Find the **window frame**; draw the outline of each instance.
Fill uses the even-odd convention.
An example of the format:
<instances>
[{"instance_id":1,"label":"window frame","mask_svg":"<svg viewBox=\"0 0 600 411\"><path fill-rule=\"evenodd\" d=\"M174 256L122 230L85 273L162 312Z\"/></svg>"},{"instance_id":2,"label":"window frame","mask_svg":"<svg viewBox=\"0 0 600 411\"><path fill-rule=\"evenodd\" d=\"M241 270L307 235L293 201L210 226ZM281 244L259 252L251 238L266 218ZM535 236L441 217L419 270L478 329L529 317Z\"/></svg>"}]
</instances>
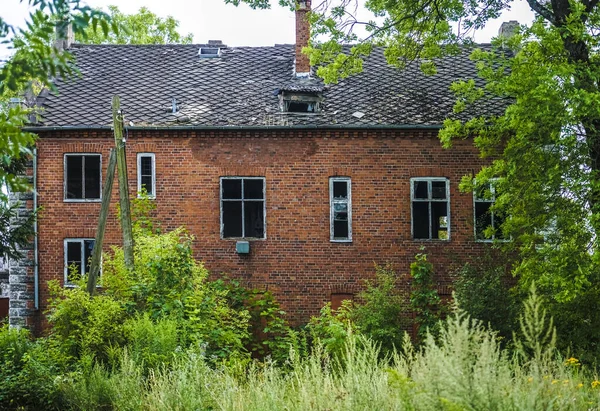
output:
<instances>
[{"instance_id":1,"label":"window frame","mask_svg":"<svg viewBox=\"0 0 600 411\"><path fill-rule=\"evenodd\" d=\"M223 240L266 240L267 236L266 202L266 177L246 176L221 176L219 180L220 224L220 238ZM225 237L224 234L223 207L223 201L227 202L242 201L242 237ZM249 237L245 236L245 222L244 215L245 211L244 202L247 201L254 202L263 201L263 237ZM263 189L263 199L244 199L244 180L261 180ZM241 180L241 199L223 199L223 180Z\"/></svg>"},{"instance_id":2,"label":"window frame","mask_svg":"<svg viewBox=\"0 0 600 411\"><path fill-rule=\"evenodd\" d=\"M63 202L74 203L101 202L102 200L103 183L102 178L103 165L102 162L102 153L64 153L63 164ZM85 156L95 156L99 157L100 161L99 166L99 197L91 199L85 198L67 198L67 157L73 157L76 156L80 156L84 157L82 164L82 191L85 196Z\"/></svg>"},{"instance_id":3,"label":"window frame","mask_svg":"<svg viewBox=\"0 0 600 411\"><path fill-rule=\"evenodd\" d=\"M69 269L68 262L68 242L79 242L81 245L81 256L82 272L81 274L82 278L86 276L88 272L85 272L86 267L85 256L85 251L84 249L86 241L93 241L95 246L95 238L81 237L83 238L64 238L64 279L63 285L66 287L75 287L76 285L68 280ZM100 268L99 277L101 276L102 272L102 265ZM92 256L93 254L93 247L92 249Z\"/></svg>"},{"instance_id":4,"label":"window frame","mask_svg":"<svg viewBox=\"0 0 600 411\"><path fill-rule=\"evenodd\" d=\"M137 197L141 198L142 184L141 161L143 157L147 157L151 158L152 164L152 173L151 177L152 181L152 195L148 195L148 198L152 199L156 199L156 164L155 153L147 152L141 152L137 154Z\"/></svg>"},{"instance_id":5,"label":"window frame","mask_svg":"<svg viewBox=\"0 0 600 411\"><path fill-rule=\"evenodd\" d=\"M411 237L413 241L432 241L449 242L451 239L451 210L450 187L450 182L449 178L443 177L414 177L410 179L410 201L411 223ZM431 203L442 203L447 203L447 239L432 238L431 209ZM414 202L428 202L428 214L429 238L415 238L413 207ZM445 183L446 193L446 199L432 199L432 182L437 182L442 181ZM427 182L428 195L428 199L415 199L414 186L414 182L423 181Z\"/></svg>"},{"instance_id":6,"label":"window frame","mask_svg":"<svg viewBox=\"0 0 600 411\"><path fill-rule=\"evenodd\" d=\"M483 203L489 203L491 208L493 206L496 200L496 189L495 185L499 178L491 178L487 181L490 186L490 192L493 196L491 200L487 199L477 198L477 181L473 179L473 208L474 238L476 242L486 243L501 242L507 242L511 240L508 238L497 238L496 232L499 228L495 226L494 221L494 211L490 210L491 216L492 227L494 230L494 235L490 238L486 238L484 235L483 238L478 238L477 227L477 222L476 205L478 202Z\"/></svg>"},{"instance_id":7,"label":"window frame","mask_svg":"<svg viewBox=\"0 0 600 411\"><path fill-rule=\"evenodd\" d=\"M329 177L329 190L330 212L330 242L341 243L351 243L352 241L352 185L350 177ZM348 216L348 238L338 238L334 237L334 205L337 203L343 203L347 204ZM334 192L334 182L347 182L347 191L348 195L346 200L335 200L333 196Z\"/></svg>"}]
</instances>

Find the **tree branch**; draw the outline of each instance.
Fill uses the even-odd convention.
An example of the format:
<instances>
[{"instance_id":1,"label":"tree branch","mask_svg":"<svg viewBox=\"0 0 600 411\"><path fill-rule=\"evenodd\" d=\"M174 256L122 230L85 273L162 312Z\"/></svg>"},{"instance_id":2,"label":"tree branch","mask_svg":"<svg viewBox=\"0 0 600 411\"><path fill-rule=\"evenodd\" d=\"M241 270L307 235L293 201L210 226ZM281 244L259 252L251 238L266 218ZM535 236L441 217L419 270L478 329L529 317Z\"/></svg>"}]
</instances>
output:
<instances>
[{"instance_id":1,"label":"tree branch","mask_svg":"<svg viewBox=\"0 0 600 411\"><path fill-rule=\"evenodd\" d=\"M532 10L533 10L540 15L553 24L556 24L555 16L554 15L551 11L541 4L535 0L527 0L527 2L530 6ZM592 1L596 1L598 0L594 0Z\"/></svg>"}]
</instances>

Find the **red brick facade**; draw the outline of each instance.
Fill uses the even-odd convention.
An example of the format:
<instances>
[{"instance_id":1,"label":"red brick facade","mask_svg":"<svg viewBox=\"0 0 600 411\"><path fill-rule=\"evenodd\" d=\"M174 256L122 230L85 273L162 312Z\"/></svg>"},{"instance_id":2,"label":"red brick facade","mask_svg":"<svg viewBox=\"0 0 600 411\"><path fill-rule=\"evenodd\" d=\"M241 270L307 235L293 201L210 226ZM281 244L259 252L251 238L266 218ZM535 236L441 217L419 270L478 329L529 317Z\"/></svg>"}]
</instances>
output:
<instances>
[{"instance_id":1,"label":"red brick facade","mask_svg":"<svg viewBox=\"0 0 600 411\"><path fill-rule=\"evenodd\" d=\"M451 279L448 275L449 267L471 255L477 254L483 245L473 240L473 195L458 191L460 177L477 172L482 164L471 142L456 141L454 149L442 150L435 130L350 130L162 131L128 131L127 148L130 193L134 197L137 184L136 152L155 152L157 218L165 231L184 224L196 238L194 245L195 254L213 274L226 273L251 285L272 290L294 322L305 321L336 294L353 294L361 289L362 280L373 277L375 264L392 263L399 275L406 275L414 256L423 245L435 265L440 291L446 292ZM63 201L64 153L101 153L104 182L110 149L115 143L110 131L41 132L38 144L38 203L43 209L39 222L39 265L41 310L46 308L48 279L63 280L64 255L63 242L65 238L94 238L100 203L68 203ZM223 176L261 176L266 180L266 239L251 241L249 255L238 255L235 250L235 240L220 238L220 216L219 179ZM447 177L450 182L451 241L415 241L411 236L410 177ZM350 176L352 183L352 243L334 243L330 241L329 177ZM118 189L116 180L104 248L121 242L120 227L115 217Z\"/></svg>"}]
</instances>

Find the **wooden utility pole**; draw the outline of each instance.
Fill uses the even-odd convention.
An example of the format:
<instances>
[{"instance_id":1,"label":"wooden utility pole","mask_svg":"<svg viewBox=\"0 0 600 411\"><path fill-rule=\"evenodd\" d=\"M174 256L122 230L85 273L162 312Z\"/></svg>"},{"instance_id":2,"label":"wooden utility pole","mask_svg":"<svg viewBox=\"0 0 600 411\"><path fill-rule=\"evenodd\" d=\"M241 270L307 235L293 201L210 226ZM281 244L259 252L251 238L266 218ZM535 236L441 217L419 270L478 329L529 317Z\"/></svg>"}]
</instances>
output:
<instances>
[{"instance_id":1,"label":"wooden utility pole","mask_svg":"<svg viewBox=\"0 0 600 411\"><path fill-rule=\"evenodd\" d=\"M123 235L123 245L126 270L132 272L134 269L133 242L132 225L130 210L129 192L128 187L126 158L125 143L123 136L123 117L120 108L120 99L118 95L114 95L112 102L113 121L116 150L118 179L119 183L120 206L121 212L121 224Z\"/></svg>"},{"instance_id":2,"label":"wooden utility pole","mask_svg":"<svg viewBox=\"0 0 600 411\"><path fill-rule=\"evenodd\" d=\"M102 204L95 239L94 247L92 255L90 271L88 274L87 290L90 295L94 294L100 269L101 258L106 221L108 214L112 191L116 162L116 153L114 149L111 149L108 166L106 181L105 181L102 193Z\"/></svg>"}]
</instances>

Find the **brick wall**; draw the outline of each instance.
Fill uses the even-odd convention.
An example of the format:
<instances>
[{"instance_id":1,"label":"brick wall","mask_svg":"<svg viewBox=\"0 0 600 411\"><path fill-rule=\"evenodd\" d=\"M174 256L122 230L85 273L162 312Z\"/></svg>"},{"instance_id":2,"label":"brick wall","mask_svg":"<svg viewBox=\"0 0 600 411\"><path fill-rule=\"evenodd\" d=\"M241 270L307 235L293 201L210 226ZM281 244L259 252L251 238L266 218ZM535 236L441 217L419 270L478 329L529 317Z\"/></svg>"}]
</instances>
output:
<instances>
[{"instance_id":1,"label":"brick wall","mask_svg":"<svg viewBox=\"0 0 600 411\"><path fill-rule=\"evenodd\" d=\"M402 278L402 284L408 288L407 274L414 255L424 245L435 265L440 292L448 292L451 268L466 257L479 253L483 244L473 242L473 215L472 194L459 192L458 186L461 176L478 172L482 164L470 142L456 142L452 150L442 150L435 131L320 131L132 131L127 138L129 185L132 197L136 189L136 152L152 152L156 154L156 193L157 217L164 230L185 225L196 238L194 244L195 254L213 274L226 273L248 284L273 291L294 321L305 321L336 294L353 294L361 289L363 279L374 277L373 264L391 262ZM75 237L94 237L100 203L64 203L63 198L63 153L101 153L104 182L109 153L114 141L110 132L44 132L38 142L38 170L39 204L43 209L39 222L39 264L41 309L45 309L47 296L46 280L53 279L63 280L63 239ZM234 240L220 238L219 180L220 176L260 176L266 178L266 240L252 241L250 255L237 255ZM446 177L450 180L451 241L416 241L411 238L410 178L419 176ZM333 176L349 176L352 180L353 243L330 243L329 214L329 178ZM121 241L120 227L115 217L118 190L116 178L105 242L105 250Z\"/></svg>"}]
</instances>

